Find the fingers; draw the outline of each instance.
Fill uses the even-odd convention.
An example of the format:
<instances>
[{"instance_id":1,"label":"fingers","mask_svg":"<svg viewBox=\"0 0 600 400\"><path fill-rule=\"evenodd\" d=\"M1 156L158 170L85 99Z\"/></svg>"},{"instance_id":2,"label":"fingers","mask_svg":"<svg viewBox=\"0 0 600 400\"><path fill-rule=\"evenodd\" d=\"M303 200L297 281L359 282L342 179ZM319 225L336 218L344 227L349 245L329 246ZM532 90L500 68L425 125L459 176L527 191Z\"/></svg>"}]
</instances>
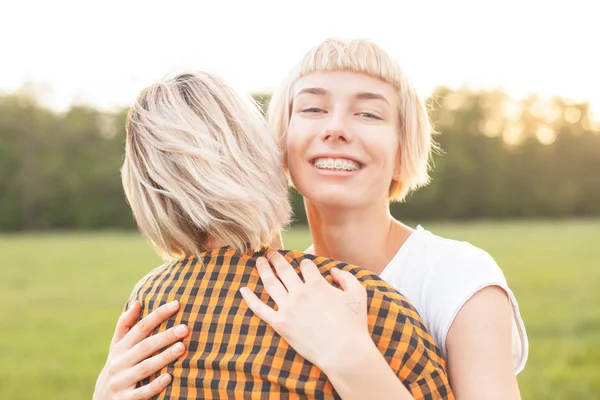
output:
<instances>
[{"instance_id":1,"label":"fingers","mask_svg":"<svg viewBox=\"0 0 600 400\"><path fill-rule=\"evenodd\" d=\"M277 316L277 312L270 307L264 303L247 287L242 287L240 291L249 308L260 318L268 324L272 326L275 324Z\"/></svg>"},{"instance_id":2,"label":"fingers","mask_svg":"<svg viewBox=\"0 0 600 400\"><path fill-rule=\"evenodd\" d=\"M129 387L151 376L179 358L185 351L185 345L179 342L153 357L149 358L131 368L129 368L123 376L123 380L121 383L122 387Z\"/></svg>"},{"instance_id":3,"label":"fingers","mask_svg":"<svg viewBox=\"0 0 600 400\"><path fill-rule=\"evenodd\" d=\"M124 355L119 361L119 365L126 367L134 366L165 347L174 343L186 337L189 331L188 327L185 325L178 325L167 330L151 336L143 340L139 343L135 345L128 351Z\"/></svg>"},{"instance_id":4,"label":"fingers","mask_svg":"<svg viewBox=\"0 0 600 400\"><path fill-rule=\"evenodd\" d=\"M366 292L365 288L361 285L360 281L351 273L347 271L341 270L337 268L332 268L330 272L333 278L338 284L343 291L353 296L359 296L364 298L366 296Z\"/></svg>"},{"instance_id":5,"label":"fingers","mask_svg":"<svg viewBox=\"0 0 600 400\"><path fill-rule=\"evenodd\" d=\"M171 381L171 376L166 373L155 379L149 384L143 386L132 391L131 396L127 399L136 400L147 400L160 393L166 388Z\"/></svg>"},{"instance_id":6,"label":"fingers","mask_svg":"<svg viewBox=\"0 0 600 400\"><path fill-rule=\"evenodd\" d=\"M122 350L128 350L141 341L150 335L153 330L172 315L179 309L179 302L175 300L156 309L140 321L130 330L119 344Z\"/></svg>"},{"instance_id":7,"label":"fingers","mask_svg":"<svg viewBox=\"0 0 600 400\"><path fill-rule=\"evenodd\" d=\"M111 347L113 346L122 339L136 322L140 314L141 306L139 302L135 301L131 307L126 311L122 313L117 322L114 334L111 340Z\"/></svg>"},{"instance_id":8,"label":"fingers","mask_svg":"<svg viewBox=\"0 0 600 400\"><path fill-rule=\"evenodd\" d=\"M275 267L277 274L289 292L299 288L303 283L302 279L299 276L294 269L284 257L280 254L276 252L272 252L267 255L270 263Z\"/></svg>"},{"instance_id":9,"label":"fingers","mask_svg":"<svg viewBox=\"0 0 600 400\"><path fill-rule=\"evenodd\" d=\"M319 282L321 281L326 282L325 278L321 274L319 270L315 264L311 260L305 259L300 262L300 267L304 280L307 284Z\"/></svg>"},{"instance_id":10,"label":"fingers","mask_svg":"<svg viewBox=\"0 0 600 400\"><path fill-rule=\"evenodd\" d=\"M256 262L256 266L264 286L267 292L273 299L279 307L284 301L288 293L285 287L275 275L271 267L265 258L259 257Z\"/></svg>"}]
</instances>

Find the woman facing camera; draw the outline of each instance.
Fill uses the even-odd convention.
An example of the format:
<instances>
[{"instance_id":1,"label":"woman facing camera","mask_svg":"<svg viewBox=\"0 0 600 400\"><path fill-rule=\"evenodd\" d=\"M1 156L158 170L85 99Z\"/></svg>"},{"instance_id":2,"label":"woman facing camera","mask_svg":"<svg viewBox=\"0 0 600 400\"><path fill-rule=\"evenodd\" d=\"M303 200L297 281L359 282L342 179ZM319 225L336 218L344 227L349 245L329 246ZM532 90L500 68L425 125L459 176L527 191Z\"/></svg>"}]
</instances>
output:
<instances>
[{"instance_id":1,"label":"woman facing camera","mask_svg":"<svg viewBox=\"0 0 600 400\"><path fill-rule=\"evenodd\" d=\"M389 205L391 201L404 201L408 193L429 182L428 170L431 153L435 146L425 105L396 61L378 46L366 40L327 40L305 54L273 96L268 112L269 122L284 151L284 161L293 185L303 195L313 244L307 252L359 265L378 275L411 300L447 359L451 386L458 399L520 398L516 376L524 367L528 350L527 338L516 300L496 262L487 252L470 244L441 237L419 226L414 230L391 216Z\"/></svg>"}]
</instances>

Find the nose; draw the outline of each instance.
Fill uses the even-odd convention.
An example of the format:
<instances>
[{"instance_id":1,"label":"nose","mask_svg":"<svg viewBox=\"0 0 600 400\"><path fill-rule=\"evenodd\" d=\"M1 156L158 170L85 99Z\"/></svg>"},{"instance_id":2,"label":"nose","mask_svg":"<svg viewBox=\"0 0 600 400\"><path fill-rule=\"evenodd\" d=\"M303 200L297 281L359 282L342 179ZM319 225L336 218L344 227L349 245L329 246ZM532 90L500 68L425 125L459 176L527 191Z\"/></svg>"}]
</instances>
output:
<instances>
[{"instance_id":1,"label":"nose","mask_svg":"<svg viewBox=\"0 0 600 400\"><path fill-rule=\"evenodd\" d=\"M332 115L328 122L324 128L321 135L321 140L326 141L339 142L348 142L352 141L353 137L346 122L342 116Z\"/></svg>"}]
</instances>

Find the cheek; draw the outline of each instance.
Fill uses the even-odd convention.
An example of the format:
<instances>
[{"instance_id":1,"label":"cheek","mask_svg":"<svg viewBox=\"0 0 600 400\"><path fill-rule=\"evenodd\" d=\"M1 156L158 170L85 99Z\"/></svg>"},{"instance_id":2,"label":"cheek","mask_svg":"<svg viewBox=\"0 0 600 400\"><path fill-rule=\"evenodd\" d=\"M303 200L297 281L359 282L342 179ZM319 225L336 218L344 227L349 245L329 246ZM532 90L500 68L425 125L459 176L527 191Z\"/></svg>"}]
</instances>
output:
<instances>
[{"instance_id":1,"label":"cheek","mask_svg":"<svg viewBox=\"0 0 600 400\"><path fill-rule=\"evenodd\" d=\"M391 165L395 166L398 160L399 146L399 139L395 133L391 132L387 129L378 129L371 132L367 135L361 135L362 140L365 148L375 162L383 168L388 169Z\"/></svg>"},{"instance_id":2,"label":"cheek","mask_svg":"<svg viewBox=\"0 0 600 400\"><path fill-rule=\"evenodd\" d=\"M286 141L286 156L285 163L292 180L296 182L299 178L299 169L300 165L303 161L306 150L306 141L294 126L291 123L288 131Z\"/></svg>"},{"instance_id":3,"label":"cheek","mask_svg":"<svg viewBox=\"0 0 600 400\"><path fill-rule=\"evenodd\" d=\"M311 125L301 118L292 118L292 119L288 128L286 142L286 147L288 159L291 163L295 159L303 159L311 140L313 131Z\"/></svg>"},{"instance_id":4,"label":"cheek","mask_svg":"<svg viewBox=\"0 0 600 400\"><path fill-rule=\"evenodd\" d=\"M382 135L383 140L381 141L386 144L384 146L386 157L385 155L386 162L394 166L395 167L398 161L398 156L400 147L399 138L397 134L394 130L386 131L386 135Z\"/></svg>"},{"instance_id":5,"label":"cheek","mask_svg":"<svg viewBox=\"0 0 600 400\"><path fill-rule=\"evenodd\" d=\"M301 138L293 129L289 129L287 134L286 143L286 149L287 161L288 165L293 162L295 158L301 157L302 150L301 152L302 145Z\"/></svg>"}]
</instances>

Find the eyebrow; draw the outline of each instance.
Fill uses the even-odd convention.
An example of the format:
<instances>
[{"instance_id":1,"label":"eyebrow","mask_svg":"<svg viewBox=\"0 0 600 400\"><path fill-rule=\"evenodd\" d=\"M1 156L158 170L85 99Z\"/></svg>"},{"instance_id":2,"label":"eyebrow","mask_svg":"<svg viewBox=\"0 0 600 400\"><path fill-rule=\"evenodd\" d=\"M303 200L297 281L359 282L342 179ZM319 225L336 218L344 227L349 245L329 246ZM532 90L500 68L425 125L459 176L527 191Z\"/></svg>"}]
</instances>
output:
<instances>
[{"instance_id":1,"label":"eyebrow","mask_svg":"<svg viewBox=\"0 0 600 400\"><path fill-rule=\"evenodd\" d=\"M296 97L297 97L302 94L310 94L324 96L328 94L328 93L325 89L321 88L304 88L299 91L296 95Z\"/></svg>"},{"instance_id":2,"label":"eyebrow","mask_svg":"<svg viewBox=\"0 0 600 400\"><path fill-rule=\"evenodd\" d=\"M383 101L391 107L390 103L389 102L383 95L375 93L367 92L361 92L356 95L356 98L360 100L381 100Z\"/></svg>"},{"instance_id":3,"label":"eyebrow","mask_svg":"<svg viewBox=\"0 0 600 400\"><path fill-rule=\"evenodd\" d=\"M377 93L367 92L360 92L356 94L355 98L359 100L379 100L384 101L387 105L391 107L391 105L387 99L382 95ZM321 96L329 95L329 92L322 88L305 88L300 90L296 95L297 97L303 94L309 94Z\"/></svg>"}]
</instances>

